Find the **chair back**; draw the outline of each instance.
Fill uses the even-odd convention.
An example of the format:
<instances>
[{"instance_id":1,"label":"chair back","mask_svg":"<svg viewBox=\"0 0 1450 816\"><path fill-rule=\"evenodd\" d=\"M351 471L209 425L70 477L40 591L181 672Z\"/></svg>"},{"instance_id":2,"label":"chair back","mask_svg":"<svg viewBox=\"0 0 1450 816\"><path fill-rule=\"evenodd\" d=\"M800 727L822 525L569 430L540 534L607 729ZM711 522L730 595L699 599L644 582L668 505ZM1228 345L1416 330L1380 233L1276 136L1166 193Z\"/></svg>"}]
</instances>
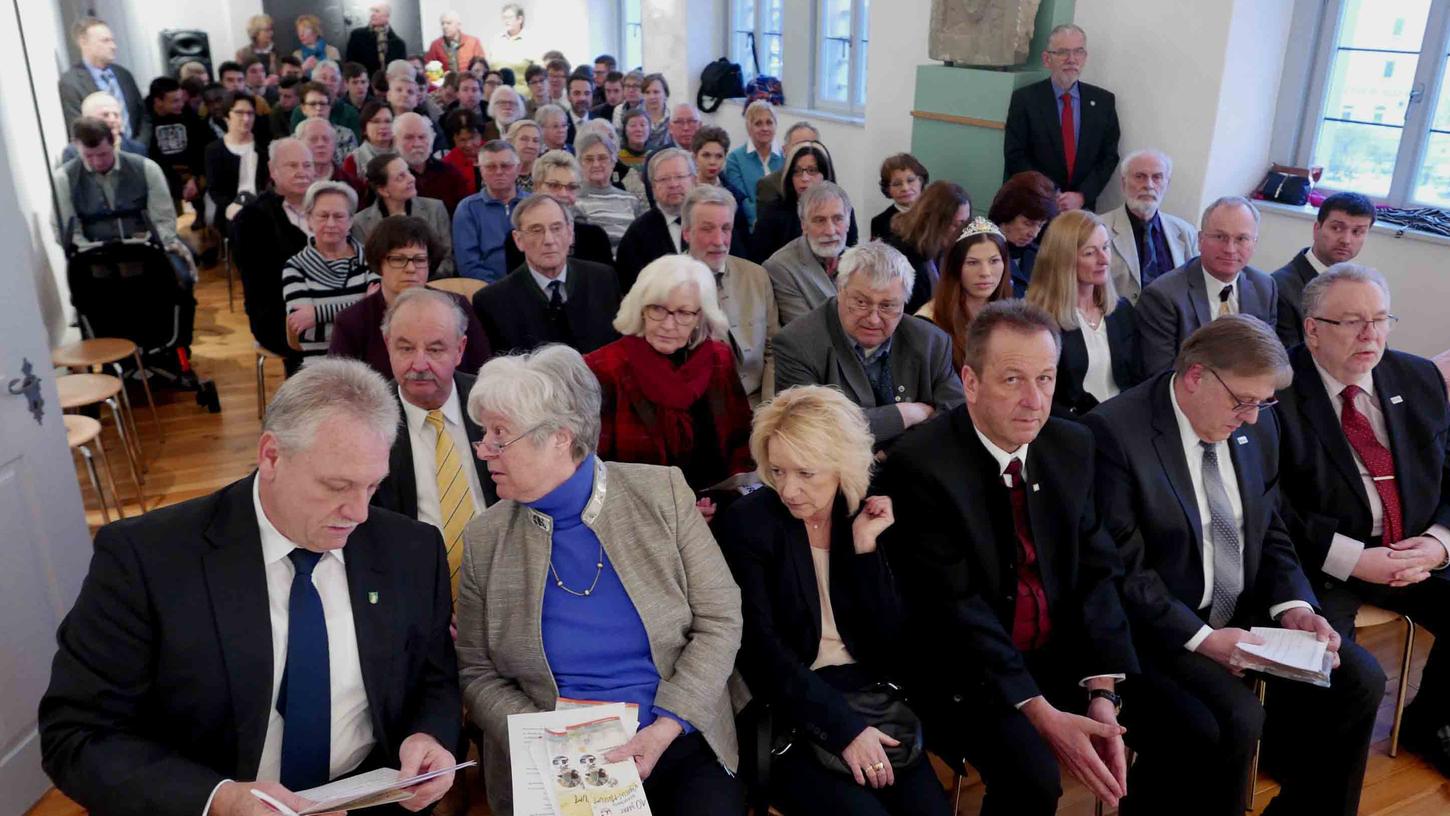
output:
<instances>
[{"instance_id":1,"label":"chair back","mask_svg":"<svg viewBox=\"0 0 1450 816\"><path fill-rule=\"evenodd\" d=\"M429 281L427 285L432 288L461 295L470 300L480 290L486 286L486 282L478 279L463 277L452 277Z\"/></svg>"}]
</instances>

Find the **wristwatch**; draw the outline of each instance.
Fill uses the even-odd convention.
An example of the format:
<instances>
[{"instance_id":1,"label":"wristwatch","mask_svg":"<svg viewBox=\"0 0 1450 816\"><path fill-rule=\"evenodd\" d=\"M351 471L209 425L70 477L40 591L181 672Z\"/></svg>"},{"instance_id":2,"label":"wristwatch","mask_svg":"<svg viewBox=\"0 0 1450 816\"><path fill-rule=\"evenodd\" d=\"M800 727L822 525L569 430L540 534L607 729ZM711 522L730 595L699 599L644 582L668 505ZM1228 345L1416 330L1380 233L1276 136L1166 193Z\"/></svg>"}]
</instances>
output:
<instances>
[{"instance_id":1,"label":"wristwatch","mask_svg":"<svg viewBox=\"0 0 1450 816\"><path fill-rule=\"evenodd\" d=\"M1105 699L1111 702L1115 708L1115 715L1120 714L1122 707L1122 697L1113 691L1105 689L1091 689L1088 695L1090 701L1097 699Z\"/></svg>"}]
</instances>

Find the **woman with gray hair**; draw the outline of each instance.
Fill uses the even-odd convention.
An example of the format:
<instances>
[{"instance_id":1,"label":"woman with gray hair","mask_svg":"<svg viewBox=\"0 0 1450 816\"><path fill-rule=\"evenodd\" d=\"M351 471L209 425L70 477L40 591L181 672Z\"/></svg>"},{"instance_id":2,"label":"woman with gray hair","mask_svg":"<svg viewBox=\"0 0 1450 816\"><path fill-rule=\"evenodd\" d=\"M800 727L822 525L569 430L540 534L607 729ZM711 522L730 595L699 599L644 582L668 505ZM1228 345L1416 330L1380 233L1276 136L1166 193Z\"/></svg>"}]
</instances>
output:
<instances>
[{"instance_id":1,"label":"woman with gray hair","mask_svg":"<svg viewBox=\"0 0 1450 816\"><path fill-rule=\"evenodd\" d=\"M620 241L631 223L646 210L644 203L636 196L614 183L615 171L618 164L618 147L614 138L588 129L589 122L576 137L574 148L582 169L582 186L575 206L585 218L604 229L609 238L612 252L616 252Z\"/></svg>"},{"instance_id":2,"label":"woman with gray hair","mask_svg":"<svg viewBox=\"0 0 1450 816\"><path fill-rule=\"evenodd\" d=\"M520 94L511 86L501 84L493 90L485 110L490 121L485 126L483 137L485 142L504 138L513 123L523 118L525 111L524 103Z\"/></svg>"},{"instance_id":3,"label":"woman with gray hair","mask_svg":"<svg viewBox=\"0 0 1450 816\"><path fill-rule=\"evenodd\" d=\"M561 150L572 151L572 146L568 144L568 115L561 105L550 103L539 107L534 111L533 119L539 126L543 144L542 151Z\"/></svg>"},{"instance_id":4,"label":"woman with gray hair","mask_svg":"<svg viewBox=\"0 0 1450 816\"><path fill-rule=\"evenodd\" d=\"M748 444L752 411L735 367L734 357L728 342L728 319L718 305L715 280L706 265L688 256L669 255L647 264L622 302L613 326L623 337L590 353L584 358L599 380L603 394L600 453L610 460L679 466L693 490L703 493L729 477L753 471ZM699 506L709 519L716 507L711 498L700 498Z\"/></svg>"},{"instance_id":5,"label":"woman with gray hair","mask_svg":"<svg viewBox=\"0 0 1450 816\"><path fill-rule=\"evenodd\" d=\"M603 462L597 448L601 398L598 382L575 350L554 344L527 355L494 358L483 366L468 399L468 412L484 431L476 450L494 478L500 500L467 526L457 609L460 682L470 716L483 732L482 755L491 812L504 816L513 812L507 718L513 714L554 710L561 697L637 705L641 729L626 743L604 756L610 762L634 757L654 814L744 814L743 793L732 775L739 761L733 715L726 688L740 640L740 595L680 472L674 468Z\"/></svg>"},{"instance_id":6,"label":"woman with gray hair","mask_svg":"<svg viewBox=\"0 0 1450 816\"><path fill-rule=\"evenodd\" d=\"M351 187L341 182L319 181L309 187L303 202L303 209L311 234L307 246L287 261L282 270L282 285L289 345L308 356L326 354L333 322L339 313L365 296L380 279L368 268L362 244L351 235L351 225L357 201L356 194Z\"/></svg>"}]
</instances>

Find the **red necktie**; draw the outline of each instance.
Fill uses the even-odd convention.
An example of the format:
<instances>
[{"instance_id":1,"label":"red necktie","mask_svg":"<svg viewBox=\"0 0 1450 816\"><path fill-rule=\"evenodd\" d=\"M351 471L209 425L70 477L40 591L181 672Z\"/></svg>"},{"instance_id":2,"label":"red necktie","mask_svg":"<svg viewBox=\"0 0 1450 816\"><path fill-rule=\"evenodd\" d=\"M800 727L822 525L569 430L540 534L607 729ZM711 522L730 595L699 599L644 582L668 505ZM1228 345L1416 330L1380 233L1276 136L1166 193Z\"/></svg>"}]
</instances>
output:
<instances>
[{"instance_id":1,"label":"red necktie","mask_svg":"<svg viewBox=\"0 0 1450 816\"><path fill-rule=\"evenodd\" d=\"M1403 539L1401 504L1394 472L1394 464L1391 452L1379 443L1366 416L1355 407L1354 400L1361 390L1357 385L1347 385L1341 393L1343 407L1341 415L1342 429L1350 445L1369 471L1374 480L1374 485L1383 505L1382 543L1388 545Z\"/></svg>"},{"instance_id":2,"label":"red necktie","mask_svg":"<svg viewBox=\"0 0 1450 816\"><path fill-rule=\"evenodd\" d=\"M1075 166L1076 150L1073 107L1071 94L1068 92L1061 95L1062 102L1061 119L1062 137L1067 173L1067 183L1063 186L1070 186Z\"/></svg>"},{"instance_id":3,"label":"red necktie","mask_svg":"<svg viewBox=\"0 0 1450 816\"><path fill-rule=\"evenodd\" d=\"M1021 475L1023 462L1018 458L1012 458L1004 472L1008 479L1017 547L1017 582L1012 635L1014 645L1021 651L1031 651L1046 645L1051 628L1048 606L1028 517L1025 486Z\"/></svg>"},{"instance_id":4,"label":"red necktie","mask_svg":"<svg viewBox=\"0 0 1450 816\"><path fill-rule=\"evenodd\" d=\"M837 267L839 262L839 256L838 256L822 261L823 268L829 279L835 281Z\"/></svg>"}]
</instances>

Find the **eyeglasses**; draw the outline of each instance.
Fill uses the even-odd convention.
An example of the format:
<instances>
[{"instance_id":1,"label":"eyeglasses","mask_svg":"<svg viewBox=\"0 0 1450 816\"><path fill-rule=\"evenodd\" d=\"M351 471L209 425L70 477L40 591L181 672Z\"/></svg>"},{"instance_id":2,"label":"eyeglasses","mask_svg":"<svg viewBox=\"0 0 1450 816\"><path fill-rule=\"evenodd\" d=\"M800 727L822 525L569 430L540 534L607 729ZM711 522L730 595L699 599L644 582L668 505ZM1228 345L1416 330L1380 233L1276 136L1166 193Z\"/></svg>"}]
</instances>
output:
<instances>
[{"instance_id":1,"label":"eyeglasses","mask_svg":"<svg viewBox=\"0 0 1450 816\"><path fill-rule=\"evenodd\" d=\"M903 312L903 304L895 301L887 301L879 303L874 303L864 298L857 296L847 298L846 305L848 312L858 316L867 316L874 312L884 319L889 320L899 317Z\"/></svg>"},{"instance_id":2,"label":"eyeglasses","mask_svg":"<svg viewBox=\"0 0 1450 816\"><path fill-rule=\"evenodd\" d=\"M428 255L417 255L413 256L395 255L390 254L384 257L384 261L387 267L393 270L400 271L411 266L417 268L423 268L428 266L429 260Z\"/></svg>"},{"instance_id":3,"label":"eyeglasses","mask_svg":"<svg viewBox=\"0 0 1450 816\"><path fill-rule=\"evenodd\" d=\"M540 423L519 434L512 439L505 442L499 443L486 438L474 443L473 447L477 455L486 454L496 456L502 454L504 450L532 434L544 425ZM485 436L490 433L486 431Z\"/></svg>"},{"instance_id":4,"label":"eyeglasses","mask_svg":"<svg viewBox=\"0 0 1450 816\"><path fill-rule=\"evenodd\" d=\"M485 172L500 172L515 168L520 164L515 160L510 162L499 163L493 162L485 163L480 165L481 170Z\"/></svg>"},{"instance_id":5,"label":"eyeglasses","mask_svg":"<svg viewBox=\"0 0 1450 816\"><path fill-rule=\"evenodd\" d=\"M576 193L580 190L582 185L576 182L553 182L547 181L540 184L545 190L559 192L566 191Z\"/></svg>"},{"instance_id":6,"label":"eyeglasses","mask_svg":"<svg viewBox=\"0 0 1450 816\"><path fill-rule=\"evenodd\" d=\"M1398 316L1390 315L1371 319L1357 319L1335 320L1321 317L1311 316L1311 320L1349 329L1357 336L1362 333L1366 327L1370 327L1377 333L1387 333L1392 330L1399 320Z\"/></svg>"},{"instance_id":7,"label":"eyeglasses","mask_svg":"<svg viewBox=\"0 0 1450 816\"><path fill-rule=\"evenodd\" d=\"M796 178L817 177L823 176L823 172L820 169L812 167L798 167L792 171L792 177Z\"/></svg>"},{"instance_id":8,"label":"eyeglasses","mask_svg":"<svg viewBox=\"0 0 1450 816\"><path fill-rule=\"evenodd\" d=\"M550 236L558 238L562 238L567 229L567 225L562 222L557 222L549 225L535 224L521 230L526 236L532 239L541 239L546 233Z\"/></svg>"},{"instance_id":9,"label":"eyeglasses","mask_svg":"<svg viewBox=\"0 0 1450 816\"><path fill-rule=\"evenodd\" d=\"M1081 60L1087 56L1087 50L1084 48L1073 48L1071 49L1063 49L1047 50L1046 53L1058 59L1063 59L1070 56Z\"/></svg>"},{"instance_id":10,"label":"eyeglasses","mask_svg":"<svg viewBox=\"0 0 1450 816\"><path fill-rule=\"evenodd\" d=\"M1238 235L1232 235L1222 232L1214 232L1210 233L1201 233L1201 238L1206 238L1216 243L1231 244L1236 247L1241 248L1245 248L1254 244L1257 240L1257 236L1244 234Z\"/></svg>"},{"instance_id":11,"label":"eyeglasses","mask_svg":"<svg viewBox=\"0 0 1450 816\"><path fill-rule=\"evenodd\" d=\"M920 179L916 175L911 175L903 178L897 178L890 181L887 189L896 190L903 190L908 189L914 184L919 183Z\"/></svg>"},{"instance_id":12,"label":"eyeglasses","mask_svg":"<svg viewBox=\"0 0 1450 816\"><path fill-rule=\"evenodd\" d=\"M301 105L306 108L321 108L330 106L330 101L320 101L314 100L305 102Z\"/></svg>"},{"instance_id":13,"label":"eyeglasses","mask_svg":"<svg viewBox=\"0 0 1450 816\"><path fill-rule=\"evenodd\" d=\"M660 184L664 185L687 182L695 177L691 174L681 174L683 175L662 176L655 178L654 181Z\"/></svg>"},{"instance_id":14,"label":"eyeglasses","mask_svg":"<svg viewBox=\"0 0 1450 816\"><path fill-rule=\"evenodd\" d=\"M657 323L662 323L673 316L677 324L684 325L692 324L699 318L700 310L691 310L685 309L671 310L664 306L656 304L644 306L643 311L646 318Z\"/></svg>"},{"instance_id":15,"label":"eyeglasses","mask_svg":"<svg viewBox=\"0 0 1450 816\"><path fill-rule=\"evenodd\" d=\"M1278 404L1278 400L1273 398L1263 401L1244 400L1232 391L1214 369L1204 366L1215 377L1235 403L1234 408L1234 414L1243 413L1253 410L1265 410Z\"/></svg>"}]
</instances>

